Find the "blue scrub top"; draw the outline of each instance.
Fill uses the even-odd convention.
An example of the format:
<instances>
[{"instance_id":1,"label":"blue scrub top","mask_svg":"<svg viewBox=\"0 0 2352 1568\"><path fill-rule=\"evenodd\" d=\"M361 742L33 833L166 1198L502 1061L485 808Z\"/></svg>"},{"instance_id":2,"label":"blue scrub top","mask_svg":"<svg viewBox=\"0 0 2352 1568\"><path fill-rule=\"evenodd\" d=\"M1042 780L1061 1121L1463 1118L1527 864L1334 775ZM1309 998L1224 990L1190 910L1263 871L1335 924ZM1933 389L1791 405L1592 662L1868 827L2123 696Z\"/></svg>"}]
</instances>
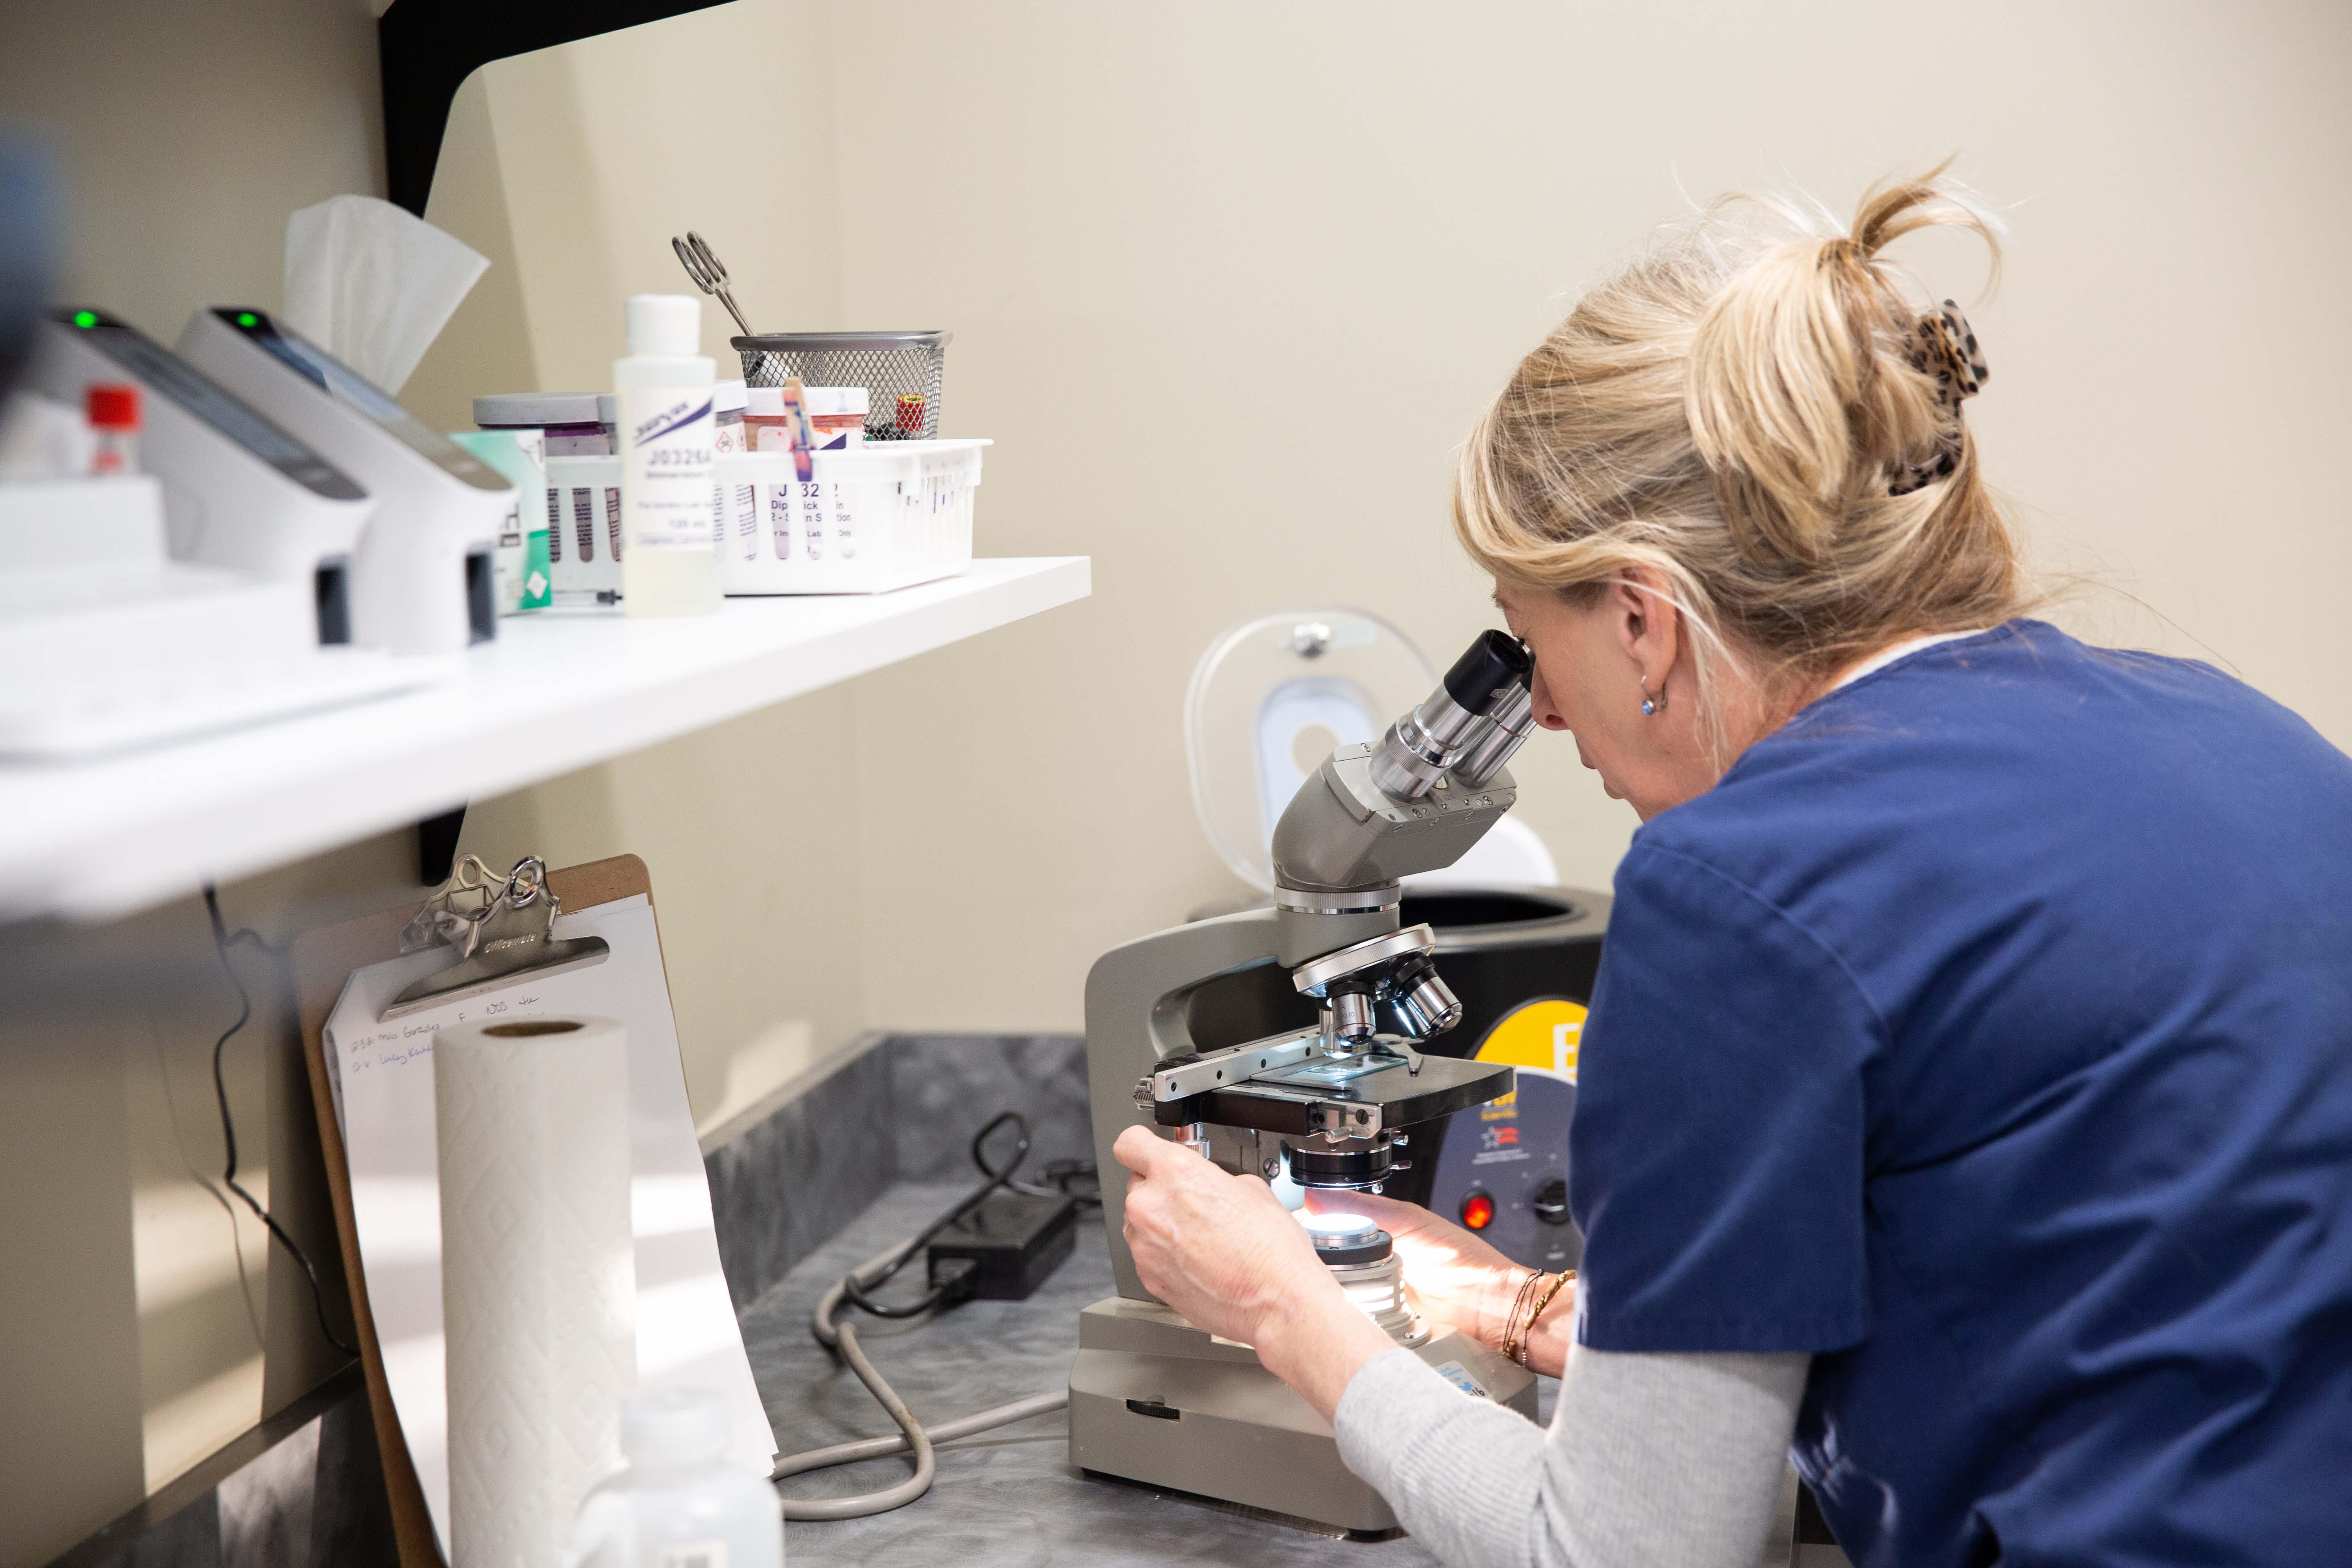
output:
<instances>
[{"instance_id":1,"label":"blue scrub top","mask_svg":"<svg viewBox=\"0 0 2352 1568\"><path fill-rule=\"evenodd\" d=\"M2204 665L2087 647L2042 623L2021 621L1916 653L1823 698L1744 754L1714 790L1645 824L1622 864L1580 1065L1571 1200L1586 1236L1580 1339L1600 1351L1815 1352L1793 1455L1842 1543L1860 1564L2352 1565L2352 763L2289 710Z\"/></svg>"}]
</instances>

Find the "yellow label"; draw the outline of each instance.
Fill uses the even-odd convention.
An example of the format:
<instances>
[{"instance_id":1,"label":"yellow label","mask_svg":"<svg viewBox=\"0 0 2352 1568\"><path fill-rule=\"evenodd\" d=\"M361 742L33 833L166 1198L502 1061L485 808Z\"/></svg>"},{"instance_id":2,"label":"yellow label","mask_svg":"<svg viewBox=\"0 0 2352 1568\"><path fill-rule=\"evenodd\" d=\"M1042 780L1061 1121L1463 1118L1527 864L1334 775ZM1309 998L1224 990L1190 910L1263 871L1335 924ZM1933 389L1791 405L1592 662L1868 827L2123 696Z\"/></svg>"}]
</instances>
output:
<instances>
[{"instance_id":1,"label":"yellow label","mask_svg":"<svg viewBox=\"0 0 2352 1568\"><path fill-rule=\"evenodd\" d=\"M1510 1065L1521 1070L1549 1074L1572 1083L1577 1081L1579 1046L1588 1010L1584 1005L1555 997L1526 1003L1496 1023L1475 1054L1475 1060ZM1507 1100L1496 1100L1493 1105L1502 1107Z\"/></svg>"}]
</instances>

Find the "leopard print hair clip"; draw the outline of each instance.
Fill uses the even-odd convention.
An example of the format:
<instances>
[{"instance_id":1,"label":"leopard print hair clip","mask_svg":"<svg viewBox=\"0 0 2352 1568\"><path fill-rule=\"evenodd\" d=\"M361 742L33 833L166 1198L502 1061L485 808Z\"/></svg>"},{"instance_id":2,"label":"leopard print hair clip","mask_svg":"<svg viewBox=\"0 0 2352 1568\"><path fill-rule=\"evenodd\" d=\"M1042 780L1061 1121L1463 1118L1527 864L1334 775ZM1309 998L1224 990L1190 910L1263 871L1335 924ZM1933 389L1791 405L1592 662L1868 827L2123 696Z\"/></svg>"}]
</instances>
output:
<instances>
[{"instance_id":1,"label":"leopard print hair clip","mask_svg":"<svg viewBox=\"0 0 2352 1568\"><path fill-rule=\"evenodd\" d=\"M1946 417L1946 430L1935 457L1927 462L1906 465L1888 490L1891 496L1907 495L1955 472L1961 447L1961 404L1979 392L1990 375L1973 330L1956 302L1948 299L1937 309L1922 317L1910 333L1910 363L1933 382L1937 402Z\"/></svg>"}]
</instances>

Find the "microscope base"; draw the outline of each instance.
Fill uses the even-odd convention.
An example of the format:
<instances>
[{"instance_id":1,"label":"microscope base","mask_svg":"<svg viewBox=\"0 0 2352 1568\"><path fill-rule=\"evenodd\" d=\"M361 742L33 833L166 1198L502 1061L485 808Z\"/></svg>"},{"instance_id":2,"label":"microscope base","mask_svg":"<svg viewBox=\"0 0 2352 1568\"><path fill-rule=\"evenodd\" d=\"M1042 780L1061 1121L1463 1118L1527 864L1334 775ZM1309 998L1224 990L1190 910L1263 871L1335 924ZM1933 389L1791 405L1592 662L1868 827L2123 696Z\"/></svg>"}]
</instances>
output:
<instances>
[{"instance_id":1,"label":"microscope base","mask_svg":"<svg viewBox=\"0 0 2352 1568\"><path fill-rule=\"evenodd\" d=\"M1394 1532L1399 1522L1381 1497L1341 1463L1331 1427L1296 1393L1263 1367L1251 1347L1214 1338L1160 1304L1115 1297L1086 1308L1069 1384L1070 1461L1080 1468L1362 1532ZM1533 1420L1536 1414L1534 1374L1449 1330L1413 1350L1423 1361Z\"/></svg>"}]
</instances>

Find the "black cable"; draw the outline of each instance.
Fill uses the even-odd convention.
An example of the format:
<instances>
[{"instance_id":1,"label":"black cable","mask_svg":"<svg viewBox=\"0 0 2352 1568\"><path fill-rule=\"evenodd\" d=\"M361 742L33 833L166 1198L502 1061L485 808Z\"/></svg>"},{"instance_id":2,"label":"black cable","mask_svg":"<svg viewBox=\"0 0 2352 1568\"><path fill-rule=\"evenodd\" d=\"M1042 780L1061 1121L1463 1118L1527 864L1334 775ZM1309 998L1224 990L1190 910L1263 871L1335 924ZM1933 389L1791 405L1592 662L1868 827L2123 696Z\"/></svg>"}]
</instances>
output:
<instances>
[{"instance_id":1,"label":"black cable","mask_svg":"<svg viewBox=\"0 0 2352 1568\"><path fill-rule=\"evenodd\" d=\"M1076 1159L1050 1161L1042 1172L1045 1181L1063 1194L1073 1198L1079 1205L1099 1207L1101 1203L1098 1171L1093 1163ZM1073 1191L1073 1184L1086 1183L1087 1190Z\"/></svg>"},{"instance_id":2,"label":"black cable","mask_svg":"<svg viewBox=\"0 0 2352 1568\"><path fill-rule=\"evenodd\" d=\"M267 953L280 955L284 950L271 946L247 927L232 935L227 932L213 883L205 883L203 892L218 957L240 1001L239 1017L217 1039L212 1052L211 1069L219 1110L226 1158L223 1184L243 1202L301 1268L308 1279L320 1331L333 1347L356 1360L362 1352L337 1334L327 1315L322 1285L317 1270L308 1255L266 1208L236 1181L239 1161L236 1132L225 1081L223 1062L226 1045L251 1021L252 1010L249 996L230 959L229 948L245 940Z\"/></svg>"},{"instance_id":3,"label":"black cable","mask_svg":"<svg viewBox=\"0 0 2352 1568\"><path fill-rule=\"evenodd\" d=\"M1031 1149L1031 1128L1026 1117L1016 1110L1001 1112L974 1135L971 1144L971 1158L986 1178L975 1191L916 1237L880 1274L861 1281L855 1274L844 1278L843 1297L867 1313L886 1319L913 1318L940 1304L961 1280L945 1281L911 1304L894 1306L872 1300L866 1292L886 1284L937 1235L965 1216L1001 1187L1008 1185ZM983 1147L990 1137L1009 1121L1018 1125L1017 1142L1011 1160L1001 1169L988 1163Z\"/></svg>"}]
</instances>

